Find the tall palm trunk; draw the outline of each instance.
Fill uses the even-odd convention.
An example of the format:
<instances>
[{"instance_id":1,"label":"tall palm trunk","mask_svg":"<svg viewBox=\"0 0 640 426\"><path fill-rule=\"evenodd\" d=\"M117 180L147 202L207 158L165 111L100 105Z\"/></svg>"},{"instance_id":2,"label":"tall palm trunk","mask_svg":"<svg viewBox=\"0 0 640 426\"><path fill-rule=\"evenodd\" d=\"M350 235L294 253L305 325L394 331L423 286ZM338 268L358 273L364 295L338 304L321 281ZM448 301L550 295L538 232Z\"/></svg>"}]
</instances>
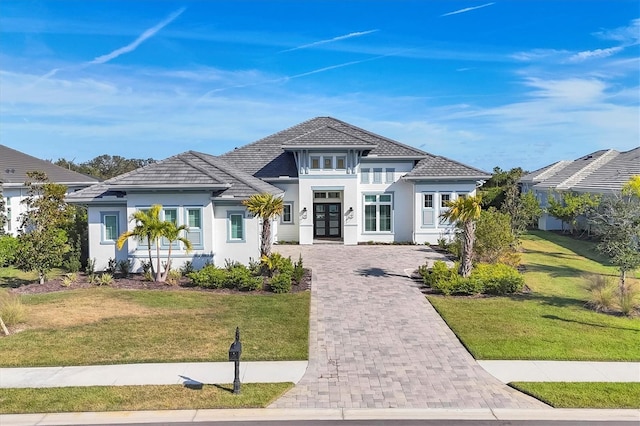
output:
<instances>
[{"instance_id":1,"label":"tall palm trunk","mask_svg":"<svg viewBox=\"0 0 640 426\"><path fill-rule=\"evenodd\" d=\"M270 256L271 252L271 218L263 218L263 224L261 236L261 256Z\"/></svg>"},{"instance_id":2,"label":"tall palm trunk","mask_svg":"<svg viewBox=\"0 0 640 426\"><path fill-rule=\"evenodd\" d=\"M473 261L472 257L473 251L473 247L475 239L475 221L468 221L464 223L463 229L463 233L462 256L461 263L459 269L459 274L463 277L469 277L471 273L473 266Z\"/></svg>"},{"instance_id":3,"label":"tall palm trunk","mask_svg":"<svg viewBox=\"0 0 640 426\"><path fill-rule=\"evenodd\" d=\"M148 252L149 262L151 269L151 276L155 276L155 270L152 257L151 244L151 240L149 236L147 236L147 242Z\"/></svg>"}]
</instances>

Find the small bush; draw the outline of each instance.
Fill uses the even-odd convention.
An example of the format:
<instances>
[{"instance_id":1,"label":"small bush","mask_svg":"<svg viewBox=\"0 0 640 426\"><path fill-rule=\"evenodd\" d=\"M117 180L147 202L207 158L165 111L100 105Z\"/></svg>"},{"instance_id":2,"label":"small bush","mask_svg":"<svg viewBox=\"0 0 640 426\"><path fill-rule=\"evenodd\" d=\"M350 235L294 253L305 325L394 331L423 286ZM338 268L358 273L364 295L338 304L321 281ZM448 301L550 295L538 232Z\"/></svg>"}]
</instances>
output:
<instances>
[{"instance_id":1,"label":"small bush","mask_svg":"<svg viewBox=\"0 0 640 426\"><path fill-rule=\"evenodd\" d=\"M187 276L191 280L192 284L205 288L224 288L228 278L227 271L210 264L197 271L193 272Z\"/></svg>"},{"instance_id":2,"label":"small bush","mask_svg":"<svg viewBox=\"0 0 640 426\"><path fill-rule=\"evenodd\" d=\"M0 267L2 267L10 265L14 262L18 247L18 239L9 235L0 236Z\"/></svg>"},{"instance_id":3,"label":"small bush","mask_svg":"<svg viewBox=\"0 0 640 426\"><path fill-rule=\"evenodd\" d=\"M113 282L113 277L114 276L109 273L105 273L101 274L97 281L97 285L101 286L106 285L111 285Z\"/></svg>"},{"instance_id":4,"label":"small bush","mask_svg":"<svg viewBox=\"0 0 640 426\"><path fill-rule=\"evenodd\" d=\"M598 312L609 310L613 308L615 304L615 286L611 279L605 276L598 274L589 274L584 277L587 281L586 289L589 293L589 300L587 303L591 308Z\"/></svg>"},{"instance_id":5,"label":"small bush","mask_svg":"<svg viewBox=\"0 0 640 426\"><path fill-rule=\"evenodd\" d=\"M96 260L95 258L93 259L87 259L87 263L85 268L85 272L87 276L89 283L94 283L96 279L95 274L95 268Z\"/></svg>"},{"instance_id":6,"label":"small bush","mask_svg":"<svg viewBox=\"0 0 640 426\"><path fill-rule=\"evenodd\" d=\"M304 275L304 271L303 262L301 254L299 254L299 258L297 262L295 262L292 276L294 281L299 285Z\"/></svg>"},{"instance_id":7,"label":"small bush","mask_svg":"<svg viewBox=\"0 0 640 426\"><path fill-rule=\"evenodd\" d=\"M112 275L115 274L117 269L118 263L115 258L109 258L108 260L108 264L106 270L106 272Z\"/></svg>"},{"instance_id":8,"label":"small bush","mask_svg":"<svg viewBox=\"0 0 640 426\"><path fill-rule=\"evenodd\" d=\"M292 283L292 278L290 273L278 273L271 278L270 285L271 290L275 293L288 293L291 291Z\"/></svg>"},{"instance_id":9,"label":"small bush","mask_svg":"<svg viewBox=\"0 0 640 426\"><path fill-rule=\"evenodd\" d=\"M273 253L269 256L263 256L261 259L261 264L266 270L269 276L273 276L279 273L284 273L292 275L294 267L290 257L286 258L279 253Z\"/></svg>"},{"instance_id":10,"label":"small bush","mask_svg":"<svg viewBox=\"0 0 640 426\"><path fill-rule=\"evenodd\" d=\"M61 285L64 287L69 287L74 283L77 281L77 273L68 273L63 277Z\"/></svg>"},{"instance_id":11,"label":"small bush","mask_svg":"<svg viewBox=\"0 0 640 426\"><path fill-rule=\"evenodd\" d=\"M478 264L471 273L470 280L479 282L475 285L482 287L482 293L500 295L509 294L521 291L524 286L524 278L517 270L510 266L497 263L499 264Z\"/></svg>"},{"instance_id":12,"label":"small bush","mask_svg":"<svg viewBox=\"0 0 640 426\"><path fill-rule=\"evenodd\" d=\"M182 273L178 270L170 270L168 274L166 282L170 285L175 286L177 286L180 282L181 277L182 279Z\"/></svg>"},{"instance_id":13,"label":"small bush","mask_svg":"<svg viewBox=\"0 0 640 426\"><path fill-rule=\"evenodd\" d=\"M228 281L227 285L236 289L246 291L251 291L261 289L262 285L262 278L254 276L249 268L241 264L239 264L228 271Z\"/></svg>"},{"instance_id":14,"label":"small bush","mask_svg":"<svg viewBox=\"0 0 640 426\"><path fill-rule=\"evenodd\" d=\"M26 317L26 309L18 296L5 289L0 288L0 317L4 320L5 325L10 326L23 322Z\"/></svg>"},{"instance_id":15,"label":"small bush","mask_svg":"<svg viewBox=\"0 0 640 426\"><path fill-rule=\"evenodd\" d=\"M181 274L184 276L189 276L187 275L195 271L195 269L192 261L186 261L182 266L180 269Z\"/></svg>"},{"instance_id":16,"label":"small bush","mask_svg":"<svg viewBox=\"0 0 640 426\"><path fill-rule=\"evenodd\" d=\"M71 273L75 273L80 271L82 266L79 256L73 255L68 258L68 259L64 261L63 266L67 271Z\"/></svg>"},{"instance_id":17,"label":"small bush","mask_svg":"<svg viewBox=\"0 0 640 426\"><path fill-rule=\"evenodd\" d=\"M425 265L418 270L422 276L424 284L428 287L433 288L438 281L444 280L448 280L454 278L457 274L455 269L450 269L445 262L441 261L435 261L432 267L430 269Z\"/></svg>"},{"instance_id":18,"label":"small bush","mask_svg":"<svg viewBox=\"0 0 640 426\"><path fill-rule=\"evenodd\" d=\"M616 292L618 297L618 303L620 310L623 314L628 316L632 314L638 304L638 296L640 293L638 286L631 283L627 283L623 291L620 291L619 286Z\"/></svg>"},{"instance_id":19,"label":"small bush","mask_svg":"<svg viewBox=\"0 0 640 426\"><path fill-rule=\"evenodd\" d=\"M127 278L131 270L132 264L132 262L128 259L124 260L121 260L117 262L117 269L121 276Z\"/></svg>"}]
</instances>

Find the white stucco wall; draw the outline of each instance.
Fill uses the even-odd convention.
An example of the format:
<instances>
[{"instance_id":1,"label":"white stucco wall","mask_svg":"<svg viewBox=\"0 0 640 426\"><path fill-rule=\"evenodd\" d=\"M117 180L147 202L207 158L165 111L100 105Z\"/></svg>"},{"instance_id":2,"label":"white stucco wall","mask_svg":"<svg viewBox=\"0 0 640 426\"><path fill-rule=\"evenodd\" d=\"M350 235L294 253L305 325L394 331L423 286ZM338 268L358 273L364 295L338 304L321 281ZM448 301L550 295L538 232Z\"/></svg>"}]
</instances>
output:
<instances>
[{"instance_id":1,"label":"white stucco wall","mask_svg":"<svg viewBox=\"0 0 640 426\"><path fill-rule=\"evenodd\" d=\"M283 223L282 218L278 218L275 222L272 228L274 241L285 241L290 242L295 241L299 241L299 228L301 217L301 210L299 198L299 187L297 182L293 183L288 183L272 182L273 185L285 191L283 198L283 202L292 204L292 212L291 210L292 223Z\"/></svg>"},{"instance_id":2,"label":"white stucco wall","mask_svg":"<svg viewBox=\"0 0 640 426\"><path fill-rule=\"evenodd\" d=\"M260 234L259 219L251 216L246 210L244 206L238 204L232 205L217 202L214 206L213 233L213 261L216 266L224 266L226 259L234 260L246 264L251 260L260 260ZM230 239L229 223L227 218L230 213L238 213L244 215L244 238L240 241L234 241Z\"/></svg>"},{"instance_id":3,"label":"white stucco wall","mask_svg":"<svg viewBox=\"0 0 640 426\"><path fill-rule=\"evenodd\" d=\"M122 250L118 250L114 241L107 242L103 240L104 231L102 221L102 213L118 214L118 226L119 234L123 233L127 228L127 209L125 205L110 205L107 204L88 208L88 224L89 248L88 255L89 259L95 259L95 271L103 271L107 268L109 259L115 259L116 261L127 260L128 256L127 245L125 245Z\"/></svg>"},{"instance_id":4,"label":"white stucco wall","mask_svg":"<svg viewBox=\"0 0 640 426\"><path fill-rule=\"evenodd\" d=\"M439 217L443 210L440 206L441 194L448 194L451 199L455 199L459 194L466 195L475 195L476 191L476 185L475 181L469 181L437 182L425 181L415 183L415 187L413 203L413 225L415 230L413 239L415 243L420 244L426 243L433 244L437 244L439 238L444 238L450 241L454 235L454 229L452 225L442 222ZM433 218L433 225L426 225L423 220L423 214L425 214L423 207L423 193L433 194L433 200L434 208L432 213L428 211L427 215Z\"/></svg>"}]
</instances>

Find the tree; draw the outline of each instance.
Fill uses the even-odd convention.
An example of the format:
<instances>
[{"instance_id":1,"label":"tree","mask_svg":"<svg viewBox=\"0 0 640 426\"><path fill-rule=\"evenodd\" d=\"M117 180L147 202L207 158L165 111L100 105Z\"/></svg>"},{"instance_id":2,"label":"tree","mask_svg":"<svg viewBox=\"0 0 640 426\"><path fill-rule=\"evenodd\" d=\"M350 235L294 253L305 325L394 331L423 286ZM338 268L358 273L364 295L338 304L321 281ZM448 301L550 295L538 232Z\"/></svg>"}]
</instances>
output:
<instances>
[{"instance_id":1,"label":"tree","mask_svg":"<svg viewBox=\"0 0 640 426\"><path fill-rule=\"evenodd\" d=\"M554 217L569 225L571 234L575 233L578 223L577 219L598 205L601 197L595 194L585 193L581 194L569 191L563 191L559 201L551 194L548 199L549 206L547 212Z\"/></svg>"},{"instance_id":2,"label":"tree","mask_svg":"<svg viewBox=\"0 0 640 426\"><path fill-rule=\"evenodd\" d=\"M255 194L243 202L249 212L261 218L262 220L261 247L260 246L261 256L269 256L271 253L271 221L283 212L284 204L282 198L269 193L264 193L260 194Z\"/></svg>"},{"instance_id":3,"label":"tree","mask_svg":"<svg viewBox=\"0 0 640 426\"><path fill-rule=\"evenodd\" d=\"M509 215L512 232L517 240L527 228L534 227L538 219L542 214L542 209L532 191L520 193L518 185L514 185L506 190L505 197L501 210Z\"/></svg>"},{"instance_id":4,"label":"tree","mask_svg":"<svg viewBox=\"0 0 640 426\"><path fill-rule=\"evenodd\" d=\"M640 175L635 175L630 178L630 179L623 187L621 192L625 195L634 196L640 199Z\"/></svg>"},{"instance_id":5,"label":"tree","mask_svg":"<svg viewBox=\"0 0 640 426\"><path fill-rule=\"evenodd\" d=\"M6 212L6 204L5 199L3 195L3 189L2 182L0 182L0 236L6 235L5 228L7 226L8 220Z\"/></svg>"},{"instance_id":6,"label":"tree","mask_svg":"<svg viewBox=\"0 0 640 426\"><path fill-rule=\"evenodd\" d=\"M508 171L504 171L499 167L494 167L492 176L482 187L479 192L482 198L482 207L485 208L493 207L497 209L501 209L507 197L508 191L514 188L518 194L518 180L526 173L519 167L513 168Z\"/></svg>"},{"instance_id":7,"label":"tree","mask_svg":"<svg viewBox=\"0 0 640 426\"><path fill-rule=\"evenodd\" d=\"M63 158L58 159L54 164L77 172L93 176L100 179L108 179L136 169L150 164L155 163L155 159L129 159L119 156L113 156L105 154L83 163L76 164L71 160L67 160Z\"/></svg>"},{"instance_id":8,"label":"tree","mask_svg":"<svg viewBox=\"0 0 640 426\"><path fill-rule=\"evenodd\" d=\"M627 272L632 271L640 267L640 198L620 193L604 198L598 207L591 210L589 217L596 233L601 239L597 247L600 252L610 257L611 261L619 270L619 279L618 294L622 300L628 292L626 281Z\"/></svg>"},{"instance_id":9,"label":"tree","mask_svg":"<svg viewBox=\"0 0 640 426\"><path fill-rule=\"evenodd\" d=\"M481 213L481 198L478 196L459 197L447 203L448 210L441 214L441 218L454 222L461 228L462 236L462 246L461 261L459 269L459 274L464 277L470 276L473 265L473 249L475 237L476 222Z\"/></svg>"},{"instance_id":10,"label":"tree","mask_svg":"<svg viewBox=\"0 0 640 426\"><path fill-rule=\"evenodd\" d=\"M72 217L72 209L64 200L66 193L66 186L49 182L45 174L41 172L28 172L27 176L32 180L25 183L28 188L28 197L22 201L27 207L26 212L22 215L18 238L19 244L16 259L16 267L26 271L34 270L38 272L40 284L44 283L47 275L53 268L61 265L65 254L69 249L66 230Z\"/></svg>"},{"instance_id":11,"label":"tree","mask_svg":"<svg viewBox=\"0 0 640 426\"><path fill-rule=\"evenodd\" d=\"M486 263L496 263L505 258L515 250L517 240L511 229L511 218L508 213L501 212L492 207L487 210L482 211L476 223L474 254L476 260Z\"/></svg>"},{"instance_id":12,"label":"tree","mask_svg":"<svg viewBox=\"0 0 640 426\"><path fill-rule=\"evenodd\" d=\"M179 241L184 244L187 252L191 251L192 245L188 239L180 235L182 231L187 229L186 225L177 225L171 221L163 221L160 217L160 213L163 209L161 205L155 204L148 211L142 210L137 211L131 215L130 222L135 222L136 224L133 229L125 232L120 235L117 241L117 248L121 249L128 238L133 237L141 243L146 243L152 275L156 282L164 282L168 276L171 266L172 247L174 242ZM162 271L160 257L160 245L163 238L167 240L169 246L167 258L165 264L164 271ZM152 255L152 247L155 246L156 254L156 262L154 267Z\"/></svg>"}]
</instances>

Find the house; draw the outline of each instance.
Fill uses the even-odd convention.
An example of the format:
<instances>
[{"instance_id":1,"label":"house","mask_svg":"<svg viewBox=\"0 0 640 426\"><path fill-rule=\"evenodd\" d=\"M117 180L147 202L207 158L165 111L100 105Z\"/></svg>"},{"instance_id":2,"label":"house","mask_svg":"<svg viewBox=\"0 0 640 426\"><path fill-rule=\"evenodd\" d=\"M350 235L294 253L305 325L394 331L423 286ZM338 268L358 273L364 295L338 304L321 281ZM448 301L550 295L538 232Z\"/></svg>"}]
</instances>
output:
<instances>
[{"instance_id":1,"label":"house","mask_svg":"<svg viewBox=\"0 0 640 426\"><path fill-rule=\"evenodd\" d=\"M120 252L114 245L119 234L133 226L128 220L136 210L147 209L153 204L163 204L163 218L189 227L187 235L195 249L188 255L178 243L172 249L175 267L190 259L196 268L209 261L222 266L227 258L245 262L259 257L259 220L248 213L241 202L254 194L267 192L283 197L285 211L273 224L273 241L313 244L327 240L348 245L371 241L390 243L394 242L435 243L442 237L451 238L452 224L442 222L439 217L447 201L460 196L475 194L476 189L491 174L443 157L433 155L330 117L317 117L219 156L189 151L119 176L69 195L69 202L87 204L89 215L90 258L96 258L98 270L105 268L109 257L117 260L132 259L136 271L148 255L146 245L130 239ZM169 247L162 243L161 251Z\"/></svg>"},{"instance_id":2,"label":"house","mask_svg":"<svg viewBox=\"0 0 640 426\"><path fill-rule=\"evenodd\" d=\"M600 150L571 161L560 161L549 165L524 176L519 181L524 192L532 190L543 209L548 206L548 196L558 197L561 191L570 191L578 193L590 193L604 195L608 195L621 190L623 185L634 175L640 175L640 147L628 151L620 152L612 149ZM562 230L562 222L546 213L539 219L538 228L544 230Z\"/></svg>"},{"instance_id":3,"label":"house","mask_svg":"<svg viewBox=\"0 0 640 426\"><path fill-rule=\"evenodd\" d=\"M2 189L2 195L5 199L5 213L8 220L4 230L11 235L17 235L20 224L20 215L25 212L26 208L22 202L28 195L28 188L24 183L29 180L26 172L40 171L45 173L49 181L67 186L67 192L70 193L97 183L97 179L60 167L50 162L39 159L8 147L0 144L0 185Z\"/></svg>"}]
</instances>

